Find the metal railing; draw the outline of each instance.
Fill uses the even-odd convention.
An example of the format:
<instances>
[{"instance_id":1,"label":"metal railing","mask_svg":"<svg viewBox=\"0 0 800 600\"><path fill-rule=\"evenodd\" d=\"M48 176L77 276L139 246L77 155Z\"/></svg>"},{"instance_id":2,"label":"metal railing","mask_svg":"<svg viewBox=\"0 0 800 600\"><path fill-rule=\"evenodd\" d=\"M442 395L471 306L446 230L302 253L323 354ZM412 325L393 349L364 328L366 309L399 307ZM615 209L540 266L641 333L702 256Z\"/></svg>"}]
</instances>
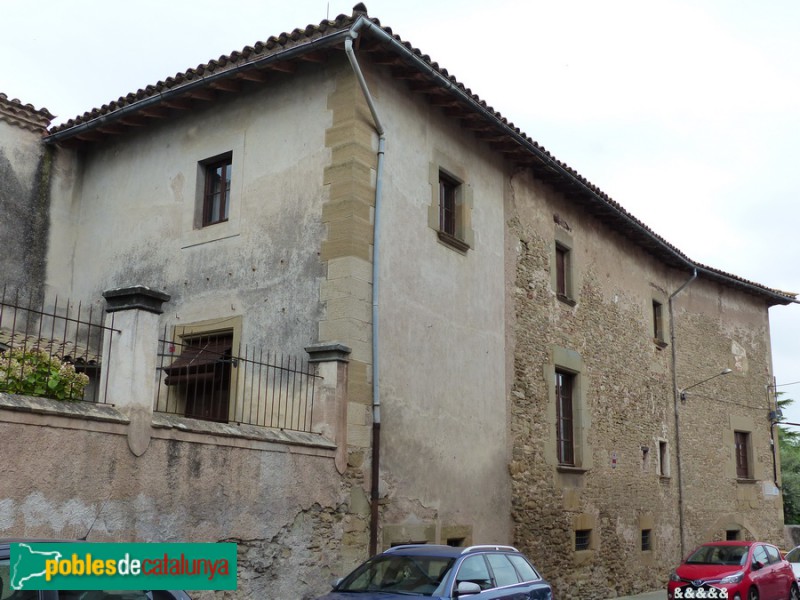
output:
<instances>
[{"instance_id":1,"label":"metal railing","mask_svg":"<svg viewBox=\"0 0 800 600\"><path fill-rule=\"evenodd\" d=\"M3 288L0 298L0 376L0 391L14 391L9 382L13 378L18 380L27 370L14 355L14 351L41 353L47 357L72 366L76 372L85 374L89 380L79 400L97 403L106 403L108 372L109 365L101 365L104 343L110 349L113 334L120 331L113 328L113 316L110 327L103 324L103 311L92 304L87 305L56 299L50 304L43 300L34 300L33 296L21 300L18 290L13 292ZM54 392L57 379L52 379L51 386L44 385L42 393L34 394L45 397L58 398ZM77 398L67 390L69 400Z\"/></svg>"},{"instance_id":2,"label":"metal railing","mask_svg":"<svg viewBox=\"0 0 800 600\"><path fill-rule=\"evenodd\" d=\"M319 377L311 364L295 357L258 350L240 344L234 350L232 330L198 334L186 332L182 329L165 327L159 346L157 366L159 381L154 411L179 415L206 420L306 432L311 432L314 399Z\"/></svg>"}]
</instances>

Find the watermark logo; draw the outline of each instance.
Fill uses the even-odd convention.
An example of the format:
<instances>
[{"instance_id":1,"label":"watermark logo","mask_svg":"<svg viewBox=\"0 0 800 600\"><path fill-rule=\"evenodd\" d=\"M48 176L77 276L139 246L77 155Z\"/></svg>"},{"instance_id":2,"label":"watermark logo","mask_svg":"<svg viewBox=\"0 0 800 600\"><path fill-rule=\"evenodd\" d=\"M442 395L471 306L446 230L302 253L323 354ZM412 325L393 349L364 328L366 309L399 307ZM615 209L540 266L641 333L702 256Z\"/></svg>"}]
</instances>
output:
<instances>
[{"instance_id":1,"label":"watermark logo","mask_svg":"<svg viewBox=\"0 0 800 600\"><path fill-rule=\"evenodd\" d=\"M718 588L708 585L704 586L698 587L688 587L676 588L673 594L673 598L677 600L684 599L728 599L728 593L726 588Z\"/></svg>"},{"instance_id":2,"label":"watermark logo","mask_svg":"<svg viewBox=\"0 0 800 600\"><path fill-rule=\"evenodd\" d=\"M237 558L236 543L176 543L172 544L124 543L88 543L14 543L10 545L10 585L13 590L131 590L154 589L226 590L236 590Z\"/></svg>"}]
</instances>

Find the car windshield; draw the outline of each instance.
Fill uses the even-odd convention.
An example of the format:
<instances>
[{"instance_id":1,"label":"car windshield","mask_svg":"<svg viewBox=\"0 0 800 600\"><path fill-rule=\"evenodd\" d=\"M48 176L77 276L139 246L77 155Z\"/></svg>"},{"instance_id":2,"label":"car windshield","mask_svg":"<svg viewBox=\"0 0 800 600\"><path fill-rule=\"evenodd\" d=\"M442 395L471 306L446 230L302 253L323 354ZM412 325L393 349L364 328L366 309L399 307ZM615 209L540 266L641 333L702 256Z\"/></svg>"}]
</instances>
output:
<instances>
[{"instance_id":1,"label":"car windshield","mask_svg":"<svg viewBox=\"0 0 800 600\"><path fill-rule=\"evenodd\" d=\"M706 545L708 546L702 546L693 552L686 561L687 564L735 565L744 565L746 561L748 550L748 546L722 546Z\"/></svg>"},{"instance_id":2,"label":"car windshield","mask_svg":"<svg viewBox=\"0 0 800 600\"><path fill-rule=\"evenodd\" d=\"M447 557L396 555L379 555L363 564L336 586L335 590L345 592L371 592L375 591L412 594L431 596L435 593L440 594L444 580L455 559Z\"/></svg>"}]
</instances>

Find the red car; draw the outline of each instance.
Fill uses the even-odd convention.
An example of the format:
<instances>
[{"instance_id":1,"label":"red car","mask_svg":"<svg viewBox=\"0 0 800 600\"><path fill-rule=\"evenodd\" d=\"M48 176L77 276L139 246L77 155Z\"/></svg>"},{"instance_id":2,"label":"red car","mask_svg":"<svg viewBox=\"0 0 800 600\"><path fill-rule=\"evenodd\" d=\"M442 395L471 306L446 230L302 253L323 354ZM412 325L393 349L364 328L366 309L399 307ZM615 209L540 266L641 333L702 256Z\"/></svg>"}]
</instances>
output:
<instances>
[{"instance_id":1,"label":"red car","mask_svg":"<svg viewBox=\"0 0 800 600\"><path fill-rule=\"evenodd\" d=\"M680 600L687 598L746 600L800 600L800 592L790 564L782 556L777 547L767 543L748 541L725 541L708 543L698 547L671 573L668 588L668 600Z\"/></svg>"}]
</instances>

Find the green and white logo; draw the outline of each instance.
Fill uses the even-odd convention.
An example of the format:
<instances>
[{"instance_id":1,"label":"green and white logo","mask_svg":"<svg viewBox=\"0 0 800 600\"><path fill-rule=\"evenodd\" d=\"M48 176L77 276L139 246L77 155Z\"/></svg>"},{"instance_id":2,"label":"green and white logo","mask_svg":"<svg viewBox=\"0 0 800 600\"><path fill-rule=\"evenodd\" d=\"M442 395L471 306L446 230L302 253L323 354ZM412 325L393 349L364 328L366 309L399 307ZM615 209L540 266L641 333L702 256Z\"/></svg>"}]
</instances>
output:
<instances>
[{"instance_id":1,"label":"green and white logo","mask_svg":"<svg viewBox=\"0 0 800 600\"><path fill-rule=\"evenodd\" d=\"M10 545L10 587L15 590L130 590L153 589L236 590L237 558L236 543L173 543L55 543L15 543Z\"/></svg>"}]
</instances>

